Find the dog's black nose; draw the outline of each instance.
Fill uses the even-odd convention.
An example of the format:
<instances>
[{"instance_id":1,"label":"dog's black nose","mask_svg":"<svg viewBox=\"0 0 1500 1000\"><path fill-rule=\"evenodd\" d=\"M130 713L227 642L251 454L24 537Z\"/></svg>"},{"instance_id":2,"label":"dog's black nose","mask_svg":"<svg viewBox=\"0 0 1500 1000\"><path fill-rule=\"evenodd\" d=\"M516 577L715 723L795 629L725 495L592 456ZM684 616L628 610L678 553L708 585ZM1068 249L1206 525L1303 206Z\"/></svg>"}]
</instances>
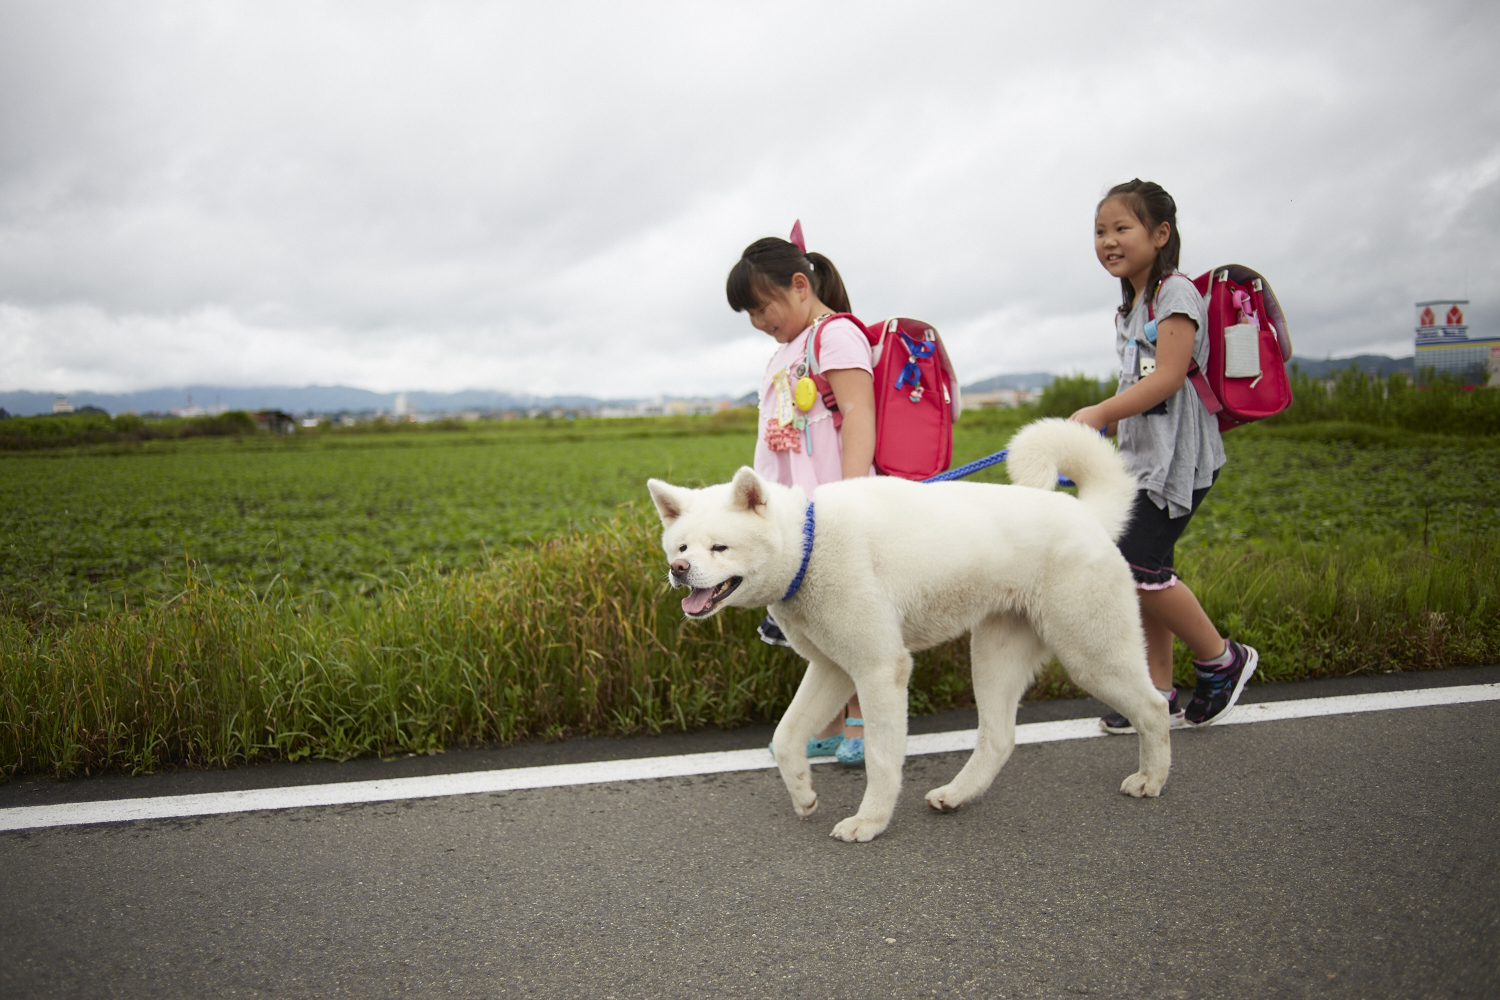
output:
<instances>
[{"instance_id":1,"label":"dog's black nose","mask_svg":"<svg viewBox=\"0 0 1500 1000\"><path fill-rule=\"evenodd\" d=\"M691 567L690 562L685 559L678 559L671 562L670 567L672 574L679 577L683 576L689 572Z\"/></svg>"}]
</instances>

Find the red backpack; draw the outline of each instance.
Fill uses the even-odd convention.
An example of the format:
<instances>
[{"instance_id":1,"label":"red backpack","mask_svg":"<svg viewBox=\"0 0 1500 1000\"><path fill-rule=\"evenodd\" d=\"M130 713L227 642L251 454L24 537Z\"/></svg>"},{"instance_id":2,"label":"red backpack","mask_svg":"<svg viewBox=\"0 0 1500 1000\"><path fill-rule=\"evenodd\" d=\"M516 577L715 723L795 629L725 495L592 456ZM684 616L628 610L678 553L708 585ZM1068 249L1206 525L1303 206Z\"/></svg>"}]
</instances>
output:
<instances>
[{"instance_id":1,"label":"red backpack","mask_svg":"<svg viewBox=\"0 0 1500 1000\"><path fill-rule=\"evenodd\" d=\"M822 330L832 318L848 319L864 332L871 345L876 415L876 445L874 463L879 473L919 481L947 469L952 457L952 425L961 412L961 397L954 369L936 329L921 321L898 317L867 326L851 314L841 313L822 319L809 340L808 372L838 428L844 418L819 363Z\"/></svg>"},{"instance_id":2,"label":"red backpack","mask_svg":"<svg viewBox=\"0 0 1500 1000\"><path fill-rule=\"evenodd\" d=\"M1284 315L1270 286L1260 274L1242 265L1232 264L1215 269L1191 280L1204 301L1208 322L1209 352L1207 372L1194 365L1187 376L1210 414L1217 414L1221 431L1278 414L1291 406L1292 391L1284 363L1292 356L1292 345ZM1148 304L1148 318L1154 320L1154 304Z\"/></svg>"}]
</instances>

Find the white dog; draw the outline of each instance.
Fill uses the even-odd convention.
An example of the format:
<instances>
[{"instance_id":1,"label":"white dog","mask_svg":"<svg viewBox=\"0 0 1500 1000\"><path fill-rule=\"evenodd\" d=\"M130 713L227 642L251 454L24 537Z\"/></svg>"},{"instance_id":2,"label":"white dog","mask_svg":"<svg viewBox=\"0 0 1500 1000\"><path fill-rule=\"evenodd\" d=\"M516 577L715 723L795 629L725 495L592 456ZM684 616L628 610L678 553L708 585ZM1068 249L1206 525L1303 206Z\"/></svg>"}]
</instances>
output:
<instances>
[{"instance_id":1,"label":"white dog","mask_svg":"<svg viewBox=\"0 0 1500 1000\"><path fill-rule=\"evenodd\" d=\"M731 482L694 491L653 479L647 483L663 524L672 585L692 588L681 604L690 618L707 618L724 606L767 607L795 649L810 665L773 738L775 758L798 815L808 817L817 807L804 745L857 690L865 722L867 788L859 811L835 825L831 835L846 842L869 841L887 829L898 796L905 753L912 653L969 633L979 725L977 747L955 780L928 793L925 800L935 811L953 810L984 793L1013 750L1016 704L1050 654L1057 656L1074 682L1128 716L1139 733L1139 771L1125 778L1120 790L1134 796L1157 796L1169 773L1168 705L1149 680L1134 583L1115 542L1127 522L1138 487L1111 445L1082 424L1052 419L1029 424L1012 439L1007 468L1016 487L956 482L923 484L887 477L848 480L821 486L812 505L800 490L768 482L742 467ZM1079 483L1078 498L1053 491L1059 472Z\"/></svg>"}]
</instances>

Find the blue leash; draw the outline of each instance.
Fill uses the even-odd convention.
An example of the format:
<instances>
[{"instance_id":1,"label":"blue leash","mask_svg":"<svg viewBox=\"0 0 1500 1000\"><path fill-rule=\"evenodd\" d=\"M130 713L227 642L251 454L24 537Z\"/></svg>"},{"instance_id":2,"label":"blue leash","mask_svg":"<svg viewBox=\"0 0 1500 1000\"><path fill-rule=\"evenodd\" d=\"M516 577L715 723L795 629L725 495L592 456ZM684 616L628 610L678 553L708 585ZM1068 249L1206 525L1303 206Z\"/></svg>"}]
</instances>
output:
<instances>
[{"instance_id":1,"label":"blue leash","mask_svg":"<svg viewBox=\"0 0 1500 1000\"><path fill-rule=\"evenodd\" d=\"M962 466L942 472L921 481L927 483L949 481L964 478L980 470L1005 461L1008 456L1008 448Z\"/></svg>"},{"instance_id":2,"label":"blue leash","mask_svg":"<svg viewBox=\"0 0 1500 1000\"><path fill-rule=\"evenodd\" d=\"M935 475L920 482L927 483L950 481L964 478L980 470L999 463L1005 461L1008 455L1008 449L1003 449L998 452L962 466ZM1077 485L1065 476L1058 475L1058 485L1071 487Z\"/></svg>"}]
</instances>

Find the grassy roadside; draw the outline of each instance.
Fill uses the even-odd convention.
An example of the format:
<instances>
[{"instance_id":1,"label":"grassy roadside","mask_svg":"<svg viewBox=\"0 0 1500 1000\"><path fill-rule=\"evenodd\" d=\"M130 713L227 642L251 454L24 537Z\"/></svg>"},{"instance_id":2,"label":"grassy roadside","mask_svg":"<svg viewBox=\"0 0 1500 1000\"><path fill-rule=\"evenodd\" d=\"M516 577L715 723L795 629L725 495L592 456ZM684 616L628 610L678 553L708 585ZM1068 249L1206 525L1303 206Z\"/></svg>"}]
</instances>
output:
<instances>
[{"instance_id":1,"label":"grassy roadside","mask_svg":"<svg viewBox=\"0 0 1500 1000\"><path fill-rule=\"evenodd\" d=\"M14 774L70 775L413 752L567 734L613 734L771 721L784 709L802 673L800 660L755 641L756 613L732 610L704 625L686 623L662 578L657 525L649 510L617 505L639 498L645 475L666 475L686 485L725 478L747 455L753 415L678 420L542 422L283 440L205 438L0 456L0 682L0 780ZM1280 680L1500 662L1500 435L1426 433L1405 426L1435 408L1481 418L1497 394L1430 394L1350 379L1323 394L1349 411L1312 407L1225 437L1231 463L1178 547L1178 568L1223 630L1261 649L1263 678ZM1088 378L1063 379L1035 410L969 413L955 431L955 465L999 449L1026 419L1072 412L1108 389ZM919 655L910 704L917 713L970 703L967 652L959 642ZM1076 694L1054 664L1037 682L1034 698ZM1191 682L1190 664L1180 653L1179 680ZM1003 466L973 478L1004 482Z\"/></svg>"},{"instance_id":2,"label":"grassy roadside","mask_svg":"<svg viewBox=\"0 0 1500 1000\"><path fill-rule=\"evenodd\" d=\"M789 700L803 668L795 657L754 640L755 614L733 610L705 624L686 623L661 575L655 518L631 509L604 528L571 534L458 574L418 568L385 585L374 599L323 601L286 592L267 595L197 580L169 601L96 619L29 617L19 608L0 616L0 765L5 773L67 775L233 765L259 760L423 752L530 737L663 731L774 720ZM1399 537L1348 537L1336 549L1286 542L1255 547L1224 543L1196 547L1181 560L1211 615L1228 631L1261 649L1266 680L1495 662L1500 652L1500 531L1412 540ZM970 703L967 654L959 642L922 654L912 682L912 711L923 712ZM1054 667L1038 682L1037 697L1072 693Z\"/></svg>"}]
</instances>

